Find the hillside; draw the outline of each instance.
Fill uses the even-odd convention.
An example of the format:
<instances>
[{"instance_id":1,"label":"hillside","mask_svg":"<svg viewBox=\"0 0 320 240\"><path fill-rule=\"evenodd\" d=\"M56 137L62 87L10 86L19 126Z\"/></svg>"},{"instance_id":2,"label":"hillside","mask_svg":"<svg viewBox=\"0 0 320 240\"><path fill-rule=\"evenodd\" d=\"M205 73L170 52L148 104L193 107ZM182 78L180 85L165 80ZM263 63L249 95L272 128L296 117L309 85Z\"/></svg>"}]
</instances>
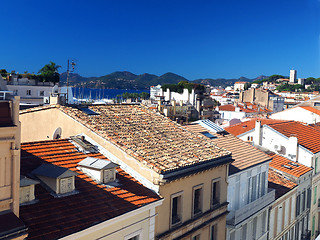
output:
<instances>
[{"instance_id":1,"label":"hillside","mask_svg":"<svg viewBox=\"0 0 320 240\"><path fill-rule=\"evenodd\" d=\"M98 88L121 89L149 89L150 86L167 84L176 84L182 81L191 81L183 77L174 73L169 72L159 76L152 74L146 73L138 75L132 73L127 71L118 71L110 74L98 77L90 77L86 78L74 73L70 73L69 81L69 85L76 87ZM243 77L236 79L223 79L225 78L213 79L209 78L203 79L198 79L191 82L207 85L225 87L232 85L237 81L246 81L251 82L256 80L265 78L265 76L260 76L254 79L250 79ZM66 85L66 73L62 73L60 76L60 82L62 85Z\"/></svg>"}]
</instances>

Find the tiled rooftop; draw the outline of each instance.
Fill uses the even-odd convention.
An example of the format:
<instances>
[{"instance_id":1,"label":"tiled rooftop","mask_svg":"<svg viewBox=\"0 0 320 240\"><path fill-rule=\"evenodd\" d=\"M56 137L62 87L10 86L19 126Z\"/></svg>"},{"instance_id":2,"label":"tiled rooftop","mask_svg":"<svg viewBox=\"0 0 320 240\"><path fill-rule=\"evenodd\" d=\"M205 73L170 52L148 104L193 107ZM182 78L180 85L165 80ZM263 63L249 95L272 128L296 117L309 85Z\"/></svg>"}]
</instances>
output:
<instances>
[{"instance_id":1,"label":"tiled rooftop","mask_svg":"<svg viewBox=\"0 0 320 240\"><path fill-rule=\"evenodd\" d=\"M238 106L240 110L240 112L252 113L256 113L260 112L263 113L267 113L272 112L269 110L261 107L259 110L258 106L250 103L242 104L244 103L239 103ZM229 104L225 105L219 106L219 110L222 111L230 111L234 112L236 110L236 106L235 106L232 104Z\"/></svg>"},{"instance_id":2,"label":"tiled rooftop","mask_svg":"<svg viewBox=\"0 0 320 240\"><path fill-rule=\"evenodd\" d=\"M232 159L234 160L229 166L229 173L232 174L240 171L271 160L269 156L264 153L251 145L245 142L229 133L219 134L212 132L198 124L192 124L184 126L185 128L196 133L207 132L217 137L212 139L207 138L208 143L210 141L214 143L218 146L226 149L232 153Z\"/></svg>"},{"instance_id":3,"label":"tiled rooftop","mask_svg":"<svg viewBox=\"0 0 320 240\"><path fill-rule=\"evenodd\" d=\"M284 176L280 173L274 170L269 168L268 175L268 186L276 190L276 199L282 196L297 186L297 184Z\"/></svg>"},{"instance_id":4,"label":"tiled rooftop","mask_svg":"<svg viewBox=\"0 0 320 240\"><path fill-rule=\"evenodd\" d=\"M317 128L300 123L299 122L289 121L290 122L285 122L279 123L267 124L271 127L282 134L288 137L292 136L296 136L298 139L298 144L299 144L311 151L312 153L316 153L320 152L320 132Z\"/></svg>"},{"instance_id":5,"label":"tiled rooftop","mask_svg":"<svg viewBox=\"0 0 320 240\"><path fill-rule=\"evenodd\" d=\"M280 171L298 178L299 177L305 174L313 169L297 162L292 161L284 157L274 153L271 153L271 152L267 154L272 158L272 160L269 164L269 167Z\"/></svg>"},{"instance_id":6,"label":"tiled rooftop","mask_svg":"<svg viewBox=\"0 0 320 240\"><path fill-rule=\"evenodd\" d=\"M99 135L115 144L123 150L150 168L159 173L164 173L177 170L186 167L199 164L206 161L211 161L223 157L229 156L230 152L220 148L211 142L204 141L204 137L195 134L185 130L178 124L165 117L139 105L104 105L100 106L89 106L91 110L100 115L88 115L79 109L68 107L60 107L61 110Z\"/></svg>"},{"instance_id":7,"label":"tiled rooftop","mask_svg":"<svg viewBox=\"0 0 320 240\"><path fill-rule=\"evenodd\" d=\"M67 139L60 140L26 143L22 144L21 159L21 175L27 175L43 163L48 163L67 168L80 174L75 177L75 184L76 190L80 193L73 195L59 198L55 198L39 184L35 187L35 193L38 203L20 207L20 217L29 229L29 235L28 239L45 239L47 240L60 238L85 229L94 225L126 213L149 203L157 201L161 198L150 190L143 186L135 179L129 175L120 168L117 168L118 173L116 178L119 180L120 186L108 188L95 182L81 171L77 169L77 164L87 157L106 159L102 154L98 153L85 154L78 151L74 145Z\"/></svg>"},{"instance_id":8,"label":"tiled rooftop","mask_svg":"<svg viewBox=\"0 0 320 240\"><path fill-rule=\"evenodd\" d=\"M238 136L242 134L255 128L255 122L258 120L262 121L261 122L261 126L267 124L278 123L283 122L287 122L286 120L282 120L266 119L254 119L247 121L236 124L225 128L225 130L232 134L236 136Z\"/></svg>"}]
</instances>

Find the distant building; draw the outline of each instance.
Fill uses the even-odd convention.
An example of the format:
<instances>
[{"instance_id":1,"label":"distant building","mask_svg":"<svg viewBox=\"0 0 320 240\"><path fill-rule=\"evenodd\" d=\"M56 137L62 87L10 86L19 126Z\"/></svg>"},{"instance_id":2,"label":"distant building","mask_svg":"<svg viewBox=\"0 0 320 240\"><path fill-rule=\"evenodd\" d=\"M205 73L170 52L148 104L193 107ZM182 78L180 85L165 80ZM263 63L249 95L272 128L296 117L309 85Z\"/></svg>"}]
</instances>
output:
<instances>
[{"instance_id":1,"label":"distant building","mask_svg":"<svg viewBox=\"0 0 320 240\"><path fill-rule=\"evenodd\" d=\"M235 82L234 85L234 90L237 91L244 90L244 86L249 82L241 81L237 81L239 82Z\"/></svg>"},{"instance_id":2,"label":"distant building","mask_svg":"<svg viewBox=\"0 0 320 240\"><path fill-rule=\"evenodd\" d=\"M296 81L297 75L297 71L295 70L290 70L290 81L288 82L293 83L297 82Z\"/></svg>"},{"instance_id":3,"label":"distant building","mask_svg":"<svg viewBox=\"0 0 320 240\"><path fill-rule=\"evenodd\" d=\"M150 98L151 100L155 100L157 98L155 97L162 96L162 89L160 84L156 86L151 86L150 89Z\"/></svg>"},{"instance_id":4,"label":"distant building","mask_svg":"<svg viewBox=\"0 0 320 240\"><path fill-rule=\"evenodd\" d=\"M273 112L279 112L283 110L284 106L284 98L276 94L269 90L250 88L249 90L243 91L240 92L239 101L242 102L250 102L270 110Z\"/></svg>"}]
</instances>

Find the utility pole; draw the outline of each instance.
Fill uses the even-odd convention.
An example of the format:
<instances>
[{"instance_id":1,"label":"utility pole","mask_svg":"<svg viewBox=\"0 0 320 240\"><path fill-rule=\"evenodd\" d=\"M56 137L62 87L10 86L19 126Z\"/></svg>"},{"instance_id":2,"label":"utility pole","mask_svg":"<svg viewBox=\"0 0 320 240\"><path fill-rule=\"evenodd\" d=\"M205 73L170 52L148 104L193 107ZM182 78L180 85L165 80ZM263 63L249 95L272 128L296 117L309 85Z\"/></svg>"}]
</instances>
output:
<instances>
[{"instance_id":1,"label":"utility pole","mask_svg":"<svg viewBox=\"0 0 320 240\"><path fill-rule=\"evenodd\" d=\"M68 58L67 67L67 90L66 103L68 103L69 97L68 98L69 88L68 90L69 86L69 76L70 72L74 72L75 66L76 64L72 59L71 64L71 70L69 69L70 63L69 65L69 60Z\"/></svg>"}]
</instances>

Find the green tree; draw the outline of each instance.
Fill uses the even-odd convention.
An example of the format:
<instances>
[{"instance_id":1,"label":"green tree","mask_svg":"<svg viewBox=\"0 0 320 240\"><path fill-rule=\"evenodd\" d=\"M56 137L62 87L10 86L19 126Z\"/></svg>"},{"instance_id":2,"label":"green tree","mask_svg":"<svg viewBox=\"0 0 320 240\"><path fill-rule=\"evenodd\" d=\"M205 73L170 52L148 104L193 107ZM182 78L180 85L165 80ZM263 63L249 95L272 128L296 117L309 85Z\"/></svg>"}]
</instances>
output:
<instances>
[{"instance_id":1,"label":"green tree","mask_svg":"<svg viewBox=\"0 0 320 240\"><path fill-rule=\"evenodd\" d=\"M40 73L40 79L44 82L51 82L55 83L59 82L60 75L58 72L58 70L61 66L55 64L54 62L50 61L50 63L45 65L44 67L40 69L38 73Z\"/></svg>"},{"instance_id":2,"label":"green tree","mask_svg":"<svg viewBox=\"0 0 320 240\"><path fill-rule=\"evenodd\" d=\"M6 70L4 69L0 69L0 75L4 77L6 77L8 74Z\"/></svg>"},{"instance_id":3,"label":"green tree","mask_svg":"<svg viewBox=\"0 0 320 240\"><path fill-rule=\"evenodd\" d=\"M149 99L150 95L150 94L146 92L142 92L141 94L140 92L140 97L143 99Z\"/></svg>"}]
</instances>

